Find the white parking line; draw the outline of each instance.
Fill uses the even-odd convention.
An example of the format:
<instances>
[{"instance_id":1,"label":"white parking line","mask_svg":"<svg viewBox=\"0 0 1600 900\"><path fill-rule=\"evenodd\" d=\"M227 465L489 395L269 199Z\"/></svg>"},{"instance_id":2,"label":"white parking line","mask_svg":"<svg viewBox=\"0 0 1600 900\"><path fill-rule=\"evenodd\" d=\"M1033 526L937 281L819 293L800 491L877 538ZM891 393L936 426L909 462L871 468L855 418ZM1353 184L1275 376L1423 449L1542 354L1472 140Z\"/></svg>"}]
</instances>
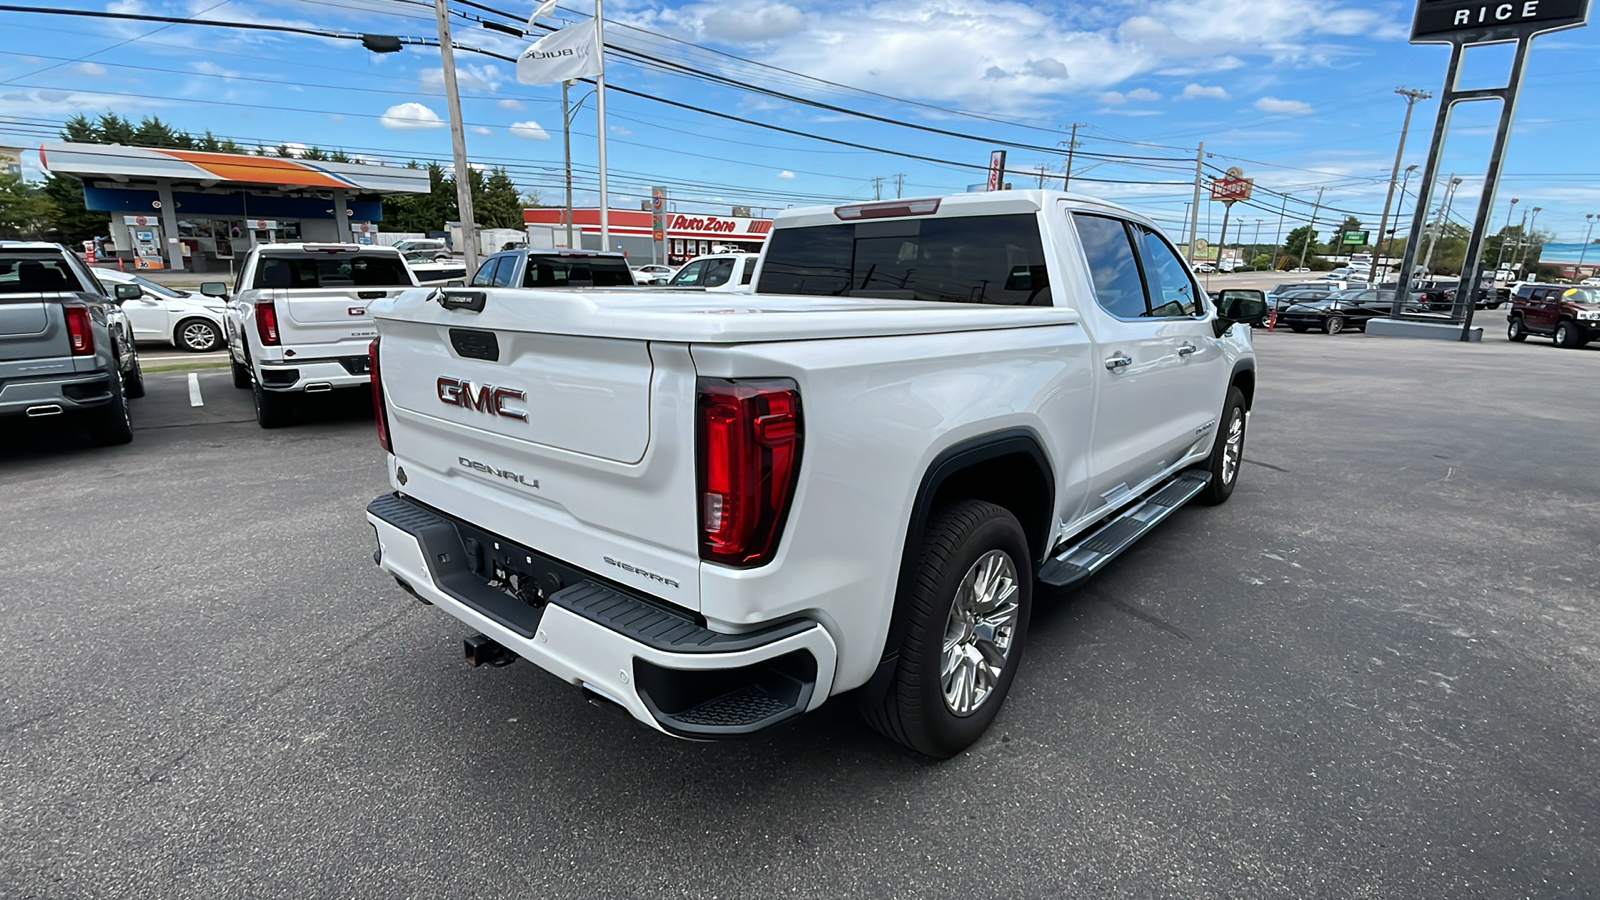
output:
<instances>
[{"instance_id":1,"label":"white parking line","mask_svg":"<svg viewBox=\"0 0 1600 900\"><path fill-rule=\"evenodd\" d=\"M194 372L189 372L188 377L189 395L191 407L199 407L203 406L203 400L201 394L199 383L198 374Z\"/></svg>"}]
</instances>

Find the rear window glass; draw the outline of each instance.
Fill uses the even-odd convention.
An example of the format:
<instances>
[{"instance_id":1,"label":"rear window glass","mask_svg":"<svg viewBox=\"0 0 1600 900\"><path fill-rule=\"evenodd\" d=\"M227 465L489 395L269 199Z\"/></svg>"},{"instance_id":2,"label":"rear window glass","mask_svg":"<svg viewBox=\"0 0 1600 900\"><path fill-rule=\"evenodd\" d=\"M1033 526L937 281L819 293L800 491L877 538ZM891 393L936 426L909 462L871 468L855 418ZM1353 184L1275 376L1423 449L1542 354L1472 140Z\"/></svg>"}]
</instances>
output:
<instances>
[{"instance_id":1,"label":"rear window glass","mask_svg":"<svg viewBox=\"0 0 1600 900\"><path fill-rule=\"evenodd\" d=\"M1035 215L1012 215L864 222L776 230L770 239L757 289L760 294L830 295L1009 305L1051 306L1044 254Z\"/></svg>"},{"instance_id":2,"label":"rear window glass","mask_svg":"<svg viewBox=\"0 0 1600 900\"><path fill-rule=\"evenodd\" d=\"M548 257L529 256L523 287L604 287L631 286L635 283L631 271L623 259Z\"/></svg>"},{"instance_id":3,"label":"rear window glass","mask_svg":"<svg viewBox=\"0 0 1600 900\"><path fill-rule=\"evenodd\" d=\"M0 258L0 292L6 294L67 291L76 292L83 290L80 281L64 261L57 257L13 257Z\"/></svg>"},{"instance_id":4,"label":"rear window glass","mask_svg":"<svg viewBox=\"0 0 1600 900\"><path fill-rule=\"evenodd\" d=\"M301 256L263 256L257 270L254 287L290 289L358 286L387 287L413 285L408 270L398 254L308 254Z\"/></svg>"}]
</instances>

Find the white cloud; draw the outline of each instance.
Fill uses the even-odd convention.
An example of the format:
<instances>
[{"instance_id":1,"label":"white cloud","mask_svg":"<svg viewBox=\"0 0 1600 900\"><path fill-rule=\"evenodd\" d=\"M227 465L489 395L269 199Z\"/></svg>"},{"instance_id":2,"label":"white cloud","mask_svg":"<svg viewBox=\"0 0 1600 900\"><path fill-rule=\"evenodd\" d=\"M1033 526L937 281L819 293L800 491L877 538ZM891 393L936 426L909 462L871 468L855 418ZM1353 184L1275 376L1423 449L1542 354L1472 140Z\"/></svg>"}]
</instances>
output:
<instances>
[{"instance_id":1,"label":"white cloud","mask_svg":"<svg viewBox=\"0 0 1600 900\"><path fill-rule=\"evenodd\" d=\"M475 134L484 135L488 135L493 134L493 129L485 126L477 125L472 125L468 130Z\"/></svg>"},{"instance_id":2,"label":"white cloud","mask_svg":"<svg viewBox=\"0 0 1600 900\"><path fill-rule=\"evenodd\" d=\"M1162 99L1162 94L1147 88L1136 88L1127 92L1109 91L1098 94L1098 100L1102 105L1111 106L1120 106L1129 102L1153 102Z\"/></svg>"},{"instance_id":3,"label":"white cloud","mask_svg":"<svg viewBox=\"0 0 1600 900\"><path fill-rule=\"evenodd\" d=\"M1303 114L1312 111L1311 105L1303 101L1268 97L1262 97L1255 102L1255 108L1264 112L1276 114Z\"/></svg>"},{"instance_id":4,"label":"white cloud","mask_svg":"<svg viewBox=\"0 0 1600 900\"><path fill-rule=\"evenodd\" d=\"M391 106L380 118L380 124L385 128L401 130L410 130L443 127L446 123L430 108L420 103L408 102Z\"/></svg>"},{"instance_id":5,"label":"white cloud","mask_svg":"<svg viewBox=\"0 0 1600 900\"><path fill-rule=\"evenodd\" d=\"M513 98L504 98L497 101L497 106L502 109L512 111L519 111L526 108L525 104L520 101Z\"/></svg>"},{"instance_id":6,"label":"white cloud","mask_svg":"<svg viewBox=\"0 0 1600 900\"><path fill-rule=\"evenodd\" d=\"M191 67L197 72L208 75L214 75L229 78L236 78L241 75L241 71L228 69L211 61L198 61L191 63Z\"/></svg>"},{"instance_id":7,"label":"white cloud","mask_svg":"<svg viewBox=\"0 0 1600 900\"><path fill-rule=\"evenodd\" d=\"M459 89L466 90L491 92L497 89L504 80L503 74L497 66L490 64L467 64L457 66L457 83ZM419 72L419 81L424 91L431 93L438 93L442 91L444 83L443 71L442 67L425 68Z\"/></svg>"},{"instance_id":8,"label":"white cloud","mask_svg":"<svg viewBox=\"0 0 1600 900\"><path fill-rule=\"evenodd\" d=\"M1113 106L1125 104L1127 101L1127 97L1124 93L1115 91L1107 91L1099 94L1097 99L1102 105Z\"/></svg>"},{"instance_id":9,"label":"white cloud","mask_svg":"<svg viewBox=\"0 0 1600 900\"><path fill-rule=\"evenodd\" d=\"M704 37L717 41L737 44L760 43L795 33L803 29L806 23L804 14L794 6L779 1L723 7L704 5L689 7L685 12L698 19L699 30Z\"/></svg>"},{"instance_id":10,"label":"white cloud","mask_svg":"<svg viewBox=\"0 0 1600 900\"><path fill-rule=\"evenodd\" d=\"M1059 60L1052 57L1027 61L1024 67L1027 73L1045 79L1066 79L1069 74L1066 66Z\"/></svg>"},{"instance_id":11,"label":"white cloud","mask_svg":"<svg viewBox=\"0 0 1600 900\"><path fill-rule=\"evenodd\" d=\"M796 178L795 173L789 170L783 170L778 173L776 177L789 180Z\"/></svg>"},{"instance_id":12,"label":"white cloud","mask_svg":"<svg viewBox=\"0 0 1600 900\"><path fill-rule=\"evenodd\" d=\"M608 130L610 134L620 137L625 137L633 135L633 131L623 126L617 125L609 125Z\"/></svg>"},{"instance_id":13,"label":"white cloud","mask_svg":"<svg viewBox=\"0 0 1600 900\"><path fill-rule=\"evenodd\" d=\"M1226 100L1231 98L1229 94L1224 88L1217 86L1207 86L1196 83L1187 84L1180 95L1184 99L1195 99L1202 98Z\"/></svg>"},{"instance_id":14,"label":"white cloud","mask_svg":"<svg viewBox=\"0 0 1600 900\"><path fill-rule=\"evenodd\" d=\"M81 74L92 76L102 76L107 74L107 68L99 63L84 61L72 67L75 71Z\"/></svg>"},{"instance_id":15,"label":"white cloud","mask_svg":"<svg viewBox=\"0 0 1600 900\"><path fill-rule=\"evenodd\" d=\"M549 133L534 121L529 120L521 122L513 123L509 128L510 133L516 137L531 140L546 141L551 139Z\"/></svg>"},{"instance_id":16,"label":"white cloud","mask_svg":"<svg viewBox=\"0 0 1600 900\"><path fill-rule=\"evenodd\" d=\"M1129 100L1139 102L1153 102L1162 99L1162 95L1155 91L1145 88L1136 88L1126 93L1126 96Z\"/></svg>"}]
</instances>

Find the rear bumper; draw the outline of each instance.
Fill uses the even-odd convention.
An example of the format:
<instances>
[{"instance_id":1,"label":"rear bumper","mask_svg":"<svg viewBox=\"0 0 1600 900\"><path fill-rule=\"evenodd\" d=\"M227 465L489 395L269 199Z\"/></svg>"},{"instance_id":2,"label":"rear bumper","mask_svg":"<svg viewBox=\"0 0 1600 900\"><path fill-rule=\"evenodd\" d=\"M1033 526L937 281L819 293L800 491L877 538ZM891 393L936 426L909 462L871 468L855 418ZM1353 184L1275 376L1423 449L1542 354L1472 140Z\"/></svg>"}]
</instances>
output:
<instances>
[{"instance_id":1,"label":"rear bumper","mask_svg":"<svg viewBox=\"0 0 1600 900\"><path fill-rule=\"evenodd\" d=\"M0 416L44 416L103 406L111 400L109 375L105 372L84 374L76 373L34 378L13 378L0 381Z\"/></svg>"},{"instance_id":2,"label":"rear bumper","mask_svg":"<svg viewBox=\"0 0 1600 900\"><path fill-rule=\"evenodd\" d=\"M327 359L309 359L278 363L258 363L258 371L263 388L268 390L305 392L350 387L363 387L370 384L370 376L366 369L368 358L352 356Z\"/></svg>"},{"instance_id":3,"label":"rear bumper","mask_svg":"<svg viewBox=\"0 0 1600 900\"><path fill-rule=\"evenodd\" d=\"M386 494L371 502L366 515L378 538L377 564L415 594L561 679L621 705L637 720L657 730L684 738L713 739L751 734L793 718L820 705L829 694L837 659L836 645L818 622L797 618L737 634L711 632L691 615L511 542L397 494Z\"/></svg>"}]
</instances>

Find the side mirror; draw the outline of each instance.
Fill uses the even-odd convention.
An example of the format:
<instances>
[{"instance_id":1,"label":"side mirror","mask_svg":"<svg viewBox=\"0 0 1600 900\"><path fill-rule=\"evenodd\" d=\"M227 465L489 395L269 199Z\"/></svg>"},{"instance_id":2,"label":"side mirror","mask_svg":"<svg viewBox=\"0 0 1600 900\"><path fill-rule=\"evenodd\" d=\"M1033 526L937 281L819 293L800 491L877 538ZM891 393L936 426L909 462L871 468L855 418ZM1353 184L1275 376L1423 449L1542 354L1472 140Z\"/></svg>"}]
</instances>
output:
<instances>
[{"instance_id":1,"label":"side mirror","mask_svg":"<svg viewBox=\"0 0 1600 900\"><path fill-rule=\"evenodd\" d=\"M203 282L200 286L200 292L202 295L221 299L227 299L228 295L227 287L224 282Z\"/></svg>"},{"instance_id":2,"label":"side mirror","mask_svg":"<svg viewBox=\"0 0 1600 900\"><path fill-rule=\"evenodd\" d=\"M446 282L444 286L451 288L461 288L466 286L465 280L459 279L454 279Z\"/></svg>"},{"instance_id":3,"label":"side mirror","mask_svg":"<svg viewBox=\"0 0 1600 900\"><path fill-rule=\"evenodd\" d=\"M1256 326L1263 325L1267 315L1267 305L1263 296L1256 292L1241 292L1224 291L1215 326L1217 336L1221 337L1233 324L1240 323Z\"/></svg>"},{"instance_id":4,"label":"side mirror","mask_svg":"<svg viewBox=\"0 0 1600 900\"><path fill-rule=\"evenodd\" d=\"M143 293L142 289L138 285L132 284L119 283L114 285L113 290L113 298L116 303L120 304L126 301L140 298Z\"/></svg>"}]
</instances>

